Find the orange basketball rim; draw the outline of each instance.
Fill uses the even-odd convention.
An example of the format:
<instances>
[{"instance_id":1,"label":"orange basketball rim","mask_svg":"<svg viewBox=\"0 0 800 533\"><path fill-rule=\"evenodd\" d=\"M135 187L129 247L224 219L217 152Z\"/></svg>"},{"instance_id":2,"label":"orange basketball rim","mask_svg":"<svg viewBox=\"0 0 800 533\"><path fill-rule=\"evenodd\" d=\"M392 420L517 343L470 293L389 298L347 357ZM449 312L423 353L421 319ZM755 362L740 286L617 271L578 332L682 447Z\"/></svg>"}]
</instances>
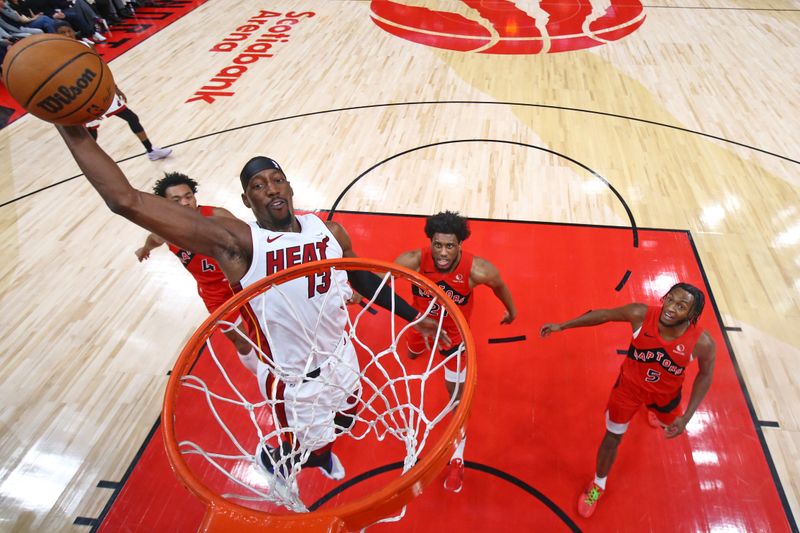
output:
<instances>
[{"instance_id":1,"label":"orange basketball rim","mask_svg":"<svg viewBox=\"0 0 800 533\"><path fill-rule=\"evenodd\" d=\"M475 345L465 318L454 302L435 284L415 271L384 261L360 258L345 258L320 261L295 266L267 277L237 294L207 318L192 336L174 366L166 390L162 414L166 452L173 471L183 484L206 505L206 512L199 530L211 532L229 531L250 532L269 530L284 530L316 532L339 532L359 530L397 513L416 496L435 478L448 462L467 420L476 383ZM217 326L216 322L233 310L241 307L254 297L274 286L290 280L327 270L333 267L340 270L361 270L379 273L389 272L398 279L403 279L435 295L441 305L454 320L462 335L466 357L466 377L462 398L439 440L404 475L392 480L374 493L343 505L307 513L275 514L259 511L231 502L207 487L188 466L180 450L175 433L175 418L174 411L182 377L190 371L202 348Z\"/></svg>"}]
</instances>

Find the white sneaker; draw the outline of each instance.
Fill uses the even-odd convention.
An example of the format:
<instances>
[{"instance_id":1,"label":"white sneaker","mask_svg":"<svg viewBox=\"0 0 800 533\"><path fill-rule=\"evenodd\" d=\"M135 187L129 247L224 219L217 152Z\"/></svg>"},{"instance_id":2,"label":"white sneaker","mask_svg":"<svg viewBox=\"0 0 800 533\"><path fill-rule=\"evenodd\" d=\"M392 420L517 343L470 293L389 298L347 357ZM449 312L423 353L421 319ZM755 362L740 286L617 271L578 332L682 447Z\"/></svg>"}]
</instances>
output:
<instances>
[{"instance_id":1,"label":"white sneaker","mask_svg":"<svg viewBox=\"0 0 800 533\"><path fill-rule=\"evenodd\" d=\"M92 37L92 39L96 42L105 42L107 39L99 33L97 32L95 32Z\"/></svg>"},{"instance_id":2,"label":"white sneaker","mask_svg":"<svg viewBox=\"0 0 800 533\"><path fill-rule=\"evenodd\" d=\"M342 480L345 476L345 470L342 464L336 455L331 451L331 465L327 468L322 466L318 467L323 474L330 479L335 480Z\"/></svg>"},{"instance_id":3,"label":"white sneaker","mask_svg":"<svg viewBox=\"0 0 800 533\"><path fill-rule=\"evenodd\" d=\"M152 161L154 161L168 157L172 153L172 149L164 148L153 147L152 151L147 153L148 158Z\"/></svg>"}]
</instances>

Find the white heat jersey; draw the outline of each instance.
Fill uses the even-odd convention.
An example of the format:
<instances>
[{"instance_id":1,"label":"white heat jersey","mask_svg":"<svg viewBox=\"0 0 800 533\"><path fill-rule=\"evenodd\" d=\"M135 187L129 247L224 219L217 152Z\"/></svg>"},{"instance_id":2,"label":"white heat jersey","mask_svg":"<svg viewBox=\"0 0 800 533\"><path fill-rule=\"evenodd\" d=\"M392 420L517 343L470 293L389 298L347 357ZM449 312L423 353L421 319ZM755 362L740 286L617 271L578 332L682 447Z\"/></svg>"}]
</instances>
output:
<instances>
[{"instance_id":1,"label":"white heat jersey","mask_svg":"<svg viewBox=\"0 0 800 533\"><path fill-rule=\"evenodd\" d=\"M348 284L346 272L339 270L333 273L329 270L310 277L302 277L281 284L251 300L250 305L269 344L272 362L277 374L288 381L302 377L320 367L336 349L342 341L347 319L346 300L352 296L352 291ZM250 268L240 281L241 288L247 287L269 275L295 265L324 259L341 258L343 254L342 248L320 218L312 214L295 216L301 227L301 232L275 232L263 229L254 222L250 224L253 243L253 258Z\"/></svg>"}]
</instances>

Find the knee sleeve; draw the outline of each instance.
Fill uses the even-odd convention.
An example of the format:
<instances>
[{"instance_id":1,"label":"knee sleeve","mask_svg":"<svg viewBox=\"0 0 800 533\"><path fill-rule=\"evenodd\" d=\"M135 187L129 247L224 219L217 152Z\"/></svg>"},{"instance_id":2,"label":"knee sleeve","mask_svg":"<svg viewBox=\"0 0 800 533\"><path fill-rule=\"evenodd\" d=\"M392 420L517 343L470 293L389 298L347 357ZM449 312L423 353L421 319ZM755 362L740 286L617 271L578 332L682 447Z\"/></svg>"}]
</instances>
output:
<instances>
[{"instance_id":1,"label":"knee sleeve","mask_svg":"<svg viewBox=\"0 0 800 533\"><path fill-rule=\"evenodd\" d=\"M138 116L133 111L128 108L126 108L119 112L117 116L125 120L128 124L131 130L136 134L141 133L144 129L141 124Z\"/></svg>"}]
</instances>

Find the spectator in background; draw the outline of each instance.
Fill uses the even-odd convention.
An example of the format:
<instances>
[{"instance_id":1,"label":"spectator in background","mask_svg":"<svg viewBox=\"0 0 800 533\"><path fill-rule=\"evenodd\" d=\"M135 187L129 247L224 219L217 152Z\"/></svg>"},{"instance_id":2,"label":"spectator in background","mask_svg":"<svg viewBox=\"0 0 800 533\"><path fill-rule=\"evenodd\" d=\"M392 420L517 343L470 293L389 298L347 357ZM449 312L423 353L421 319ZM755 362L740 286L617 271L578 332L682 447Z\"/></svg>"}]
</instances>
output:
<instances>
[{"instance_id":1,"label":"spectator in background","mask_svg":"<svg viewBox=\"0 0 800 533\"><path fill-rule=\"evenodd\" d=\"M25 28L33 28L41 30L46 33L55 33L55 20L48 16L41 13L35 13L20 0L9 0L4 2L0 1L0 11L4 20L10 20L16 25Z\"/></svg>"},{"instance_id":2,"label":"spectator in background","mask_svg":"<svg viewBox=\"0 0 800 533\"><path fill-rule=\"evenodd\" d=\"M4 32L17 39L26 37L30 35L44 33L42 29L27 27L20 21L20 17L11 7L6 4L5 0L0 0L0 27Z\"/></svg>"},{"instance_id":3,"label":"spectator in background","mask_svg":"<svg viewBox=\"0 0 800 533\"><path fill-rule=\"evenodd\" d=\"M85 0L27 0L26 4L29 9L36 13L42 13L56 20L66 20L76 32L79 38L91 40L95 42L103 42L107 39L98 33L96 25L102 21L99 16Z\"/></svg>"}]
</instances>

